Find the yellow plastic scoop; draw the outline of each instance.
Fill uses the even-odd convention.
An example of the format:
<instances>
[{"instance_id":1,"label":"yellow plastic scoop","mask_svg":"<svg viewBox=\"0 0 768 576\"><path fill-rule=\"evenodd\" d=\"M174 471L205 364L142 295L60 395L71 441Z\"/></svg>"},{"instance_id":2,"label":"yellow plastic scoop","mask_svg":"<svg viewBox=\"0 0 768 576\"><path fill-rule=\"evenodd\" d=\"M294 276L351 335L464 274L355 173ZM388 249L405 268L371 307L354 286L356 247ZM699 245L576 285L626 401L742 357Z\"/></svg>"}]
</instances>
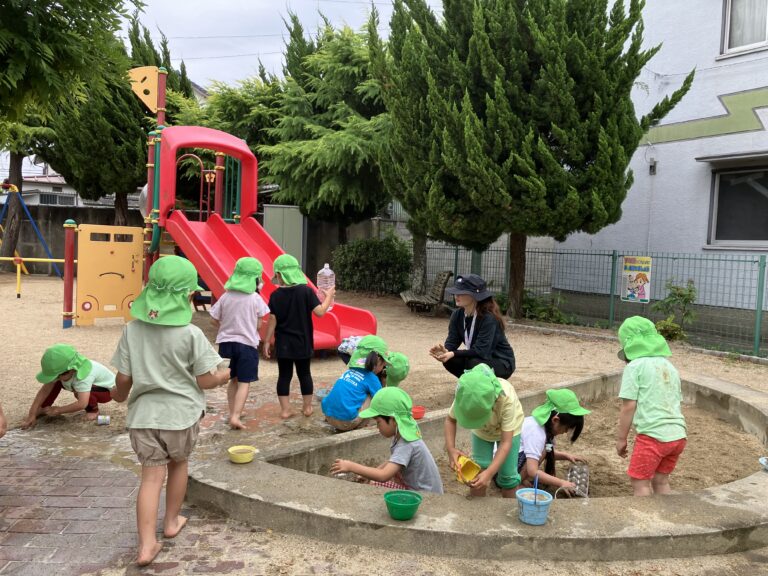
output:
<instances>
[{"instance_id":1,"label":"yellow plastic scoop","mask_svg":"<svg viewBox=\"0 0 768 576\"><path fill-rule=\"evenodd\" d=\"M457 480L465 484L470 483L481 471L481 467L474 461L464 456L458 456L458 469L456 470Z\"/></svg>"}]
</instances>

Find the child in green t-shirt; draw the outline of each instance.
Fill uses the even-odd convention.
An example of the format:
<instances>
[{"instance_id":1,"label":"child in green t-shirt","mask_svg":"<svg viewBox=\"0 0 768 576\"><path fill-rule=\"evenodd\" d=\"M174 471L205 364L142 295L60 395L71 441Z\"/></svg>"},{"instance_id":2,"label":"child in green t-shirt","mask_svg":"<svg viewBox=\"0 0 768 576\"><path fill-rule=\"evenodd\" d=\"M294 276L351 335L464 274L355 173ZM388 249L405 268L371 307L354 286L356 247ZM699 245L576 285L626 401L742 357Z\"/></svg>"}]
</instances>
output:
<instances>
[{"instance_id":1,"label":"child in green t-shirt","mask_svg":"<svg viewBox=\"0 0 768 576\"><path fill-rule=\"evenodd\" d=\"M155 536L160 495L167 470L166 503L163 534L167 538L174 538L188 520L179 514L186 492L188 473L188 458L195 445L206 404L203 390L227 384L230 374L229 369L216 369L222 360L200 329L192 324L191 294L197 289L197 271L188 260L175 256L165 256L150 267L148 283L131 308L131 314L136 320L126 325L111 363L118 369L114 399L120 403L128 399L127 426L132 446L142 467L141 482L137 503L137 519L139 543L137 562L142 567L152 562L162 547Z\"/></svg>"},{"instance_id":2,"label":"child in green t-shirt","mask_svg":"<svg viewBox=\"0 0 768 576\"><path fill-rule=\"evenodd\" d=\"M653 322L639 315L624 320L617 333L622 346L619 356L628 363L624 370L619 396L623 400L616 435L616 450L619 457L626 458L628 453L627 440L630 428L633 424L637 433L628 470L635 496L671 493L669 477L686 445L686 423L681 410L682 395L680 378L676 369L667 359L671 354L670 348L662 335L658 333Z\"/></svg>"}]
</instances>

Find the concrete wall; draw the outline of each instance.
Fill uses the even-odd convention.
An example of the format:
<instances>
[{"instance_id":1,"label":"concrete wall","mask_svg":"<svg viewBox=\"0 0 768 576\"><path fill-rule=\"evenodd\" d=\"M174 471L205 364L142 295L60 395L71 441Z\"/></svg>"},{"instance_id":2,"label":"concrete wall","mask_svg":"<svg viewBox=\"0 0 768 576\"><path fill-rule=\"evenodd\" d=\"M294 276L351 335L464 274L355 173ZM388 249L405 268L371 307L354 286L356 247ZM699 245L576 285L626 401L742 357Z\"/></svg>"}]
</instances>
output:
<instances>
[{"instance_id":1,"label":"concrete wall","mask_svg":"<svg viewBox=\"0 0 768 576\"><path fill-rule=\"evenodd\" d=\"M759 117L762 128L747 132L664 142L652 130L632 158L631 167L636 180L623 205L623 219L594 235L580 233L573 235L560 245L567 248L691 252L700 252L713 249L708 243L712 181L712 165L695 161L697 157L768 150L768 133L765 128L768 117L768 108L746 113L745 118ZM765 72L766 51L722 56L721 49L723 18L723 1L698 2L687 0L676 2L648 2L644 11L646 47L662 44L661 50L646 66L633 95L638 116L647 113L653 105L679 87L690 70L697 69L693 86L681 103L662 121L663 125L725 115L727 111L719 98L724 95L765 87L768 82ZM649 175L651 158L656 160L656 175Z\"/></svg>"}]
</instances>

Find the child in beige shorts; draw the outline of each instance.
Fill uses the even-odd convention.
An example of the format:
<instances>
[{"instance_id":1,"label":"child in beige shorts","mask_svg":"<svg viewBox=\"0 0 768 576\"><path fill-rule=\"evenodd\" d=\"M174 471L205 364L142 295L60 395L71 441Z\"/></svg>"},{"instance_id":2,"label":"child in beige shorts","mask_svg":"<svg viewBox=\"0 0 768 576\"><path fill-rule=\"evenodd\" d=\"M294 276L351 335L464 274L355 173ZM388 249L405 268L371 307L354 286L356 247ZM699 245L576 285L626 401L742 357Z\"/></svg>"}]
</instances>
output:
<instances>
[{"instance_id":1,"label":"child in beige shorts","mask_svg":"<svg viewBox=\"0 0 768 576\"><path fill-rule=\"evenodd\" d=\"M175 256L166 256L157 261L150 269L148 283L131 308L131 314L136 320L126 325L112 361L118 372L112 398L119 402L128 401L127 422L131 444L142 467L141 483L137 500L137 521L139 542L137 564L144 566L152 562L163 547L155 537L160 495L167 470L166 509L163 524L164 538L174 538L188 521L180 512L187 488L188 458L195 445L205 407L204 390L226 384L229 379L229 369L216 369L222 360L200 329L190 323L192 316L190 296L197 288L197 271L188 260Z\"/></svg>"}]
</instances>

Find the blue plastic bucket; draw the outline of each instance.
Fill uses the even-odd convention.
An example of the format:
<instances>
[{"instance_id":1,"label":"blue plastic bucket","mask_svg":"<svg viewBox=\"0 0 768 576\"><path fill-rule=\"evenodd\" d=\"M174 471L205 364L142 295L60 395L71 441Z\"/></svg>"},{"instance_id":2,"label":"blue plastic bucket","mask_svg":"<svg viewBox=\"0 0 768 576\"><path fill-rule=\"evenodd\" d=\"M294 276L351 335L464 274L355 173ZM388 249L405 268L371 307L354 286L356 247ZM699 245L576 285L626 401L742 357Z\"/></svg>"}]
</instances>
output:
<instances>
[{"instance_id":1,"label":"blue plastic bucket","mask_svg":"<svg viewBox=\"0 0 768 576\"><path fill-rule=\"evenodd\" d=\"M549 508L553 499L552 495L545 491L531 488L525 488L517 490L516 497L518 502L519 516L520 521L526 524L533 525L542 525L546 523ZM535 495L536 501L533 500Z\"/></svg>"}]
</instances>

